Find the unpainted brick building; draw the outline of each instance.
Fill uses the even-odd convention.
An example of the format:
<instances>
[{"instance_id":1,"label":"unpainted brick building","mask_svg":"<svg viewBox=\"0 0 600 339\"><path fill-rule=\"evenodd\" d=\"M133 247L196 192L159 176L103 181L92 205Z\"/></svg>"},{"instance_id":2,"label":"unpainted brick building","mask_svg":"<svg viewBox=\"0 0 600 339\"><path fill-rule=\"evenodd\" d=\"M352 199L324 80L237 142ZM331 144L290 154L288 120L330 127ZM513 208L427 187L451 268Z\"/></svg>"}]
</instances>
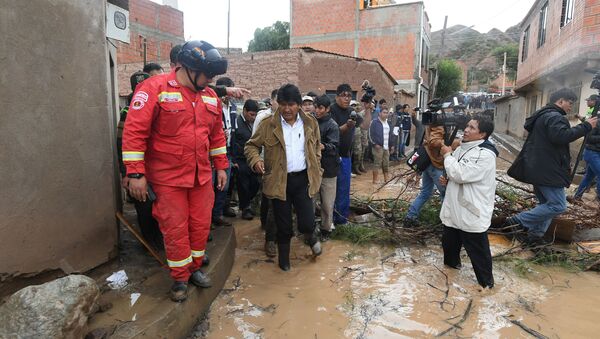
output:
<instances>
[{"instance_id":1,"label":"unpainted brick building","mask_svg":"<svg viewBox=\"0 0 600 339\"><path fill-rule=\"evenodd\" d=\"M393 102L395 80L391 74L377 61L351 57L329 52L320 51L306 47L284 50L252 53L234 54L228 56L229 66L226 76L231 78L237 86L248 88L252 91L252 99L262 99L270 96L271 91L287 83L292 83L298 86L303 94L311 90L319 94L328 94L333 96L338 85L344 83L350 84L353 90L355 98L360 98L362 94L361 85L365 78L369 80L377 92L377 96L386 98L389 102ZM414 106L416 102L414 95L403 92L399 92L396 97L397 103L408 103Z\"/></svg>"},{"instance_id":2,"label":"unpainted brick building","mask_svg":"<svg viewBox=\"0 0 600 339\"><path fill-rule=\"evenodd\" d=\"M117 42L117 55L119 86L119 95L125 98L131 91L129 77L135 72L144 68L144 49L146 56L146 63L154 62L162 65L165 71L169 72L169 56L171 48L176 45L184 42L184 35L183 12L169 5L161 5L149 0L129 0L130 43Z\"/></svg>"},{"instance_id":3,"label":"unpainted brick building","mask_svg":"<svg viewBox=\"0 0 600 339\"><path fill-rule=\"evenodd\" d=\"M400 4L386 4L382 1L369 6L363 0L333 0L325 1L303 0L291 0L291 8L290 41L291 47L310 47L320 50L368 59L376 59L385 67L404 90L415 93L421 106L428 101L429 91L429 64L430 24L422 1Z\"/></svg>"}]
</instances>

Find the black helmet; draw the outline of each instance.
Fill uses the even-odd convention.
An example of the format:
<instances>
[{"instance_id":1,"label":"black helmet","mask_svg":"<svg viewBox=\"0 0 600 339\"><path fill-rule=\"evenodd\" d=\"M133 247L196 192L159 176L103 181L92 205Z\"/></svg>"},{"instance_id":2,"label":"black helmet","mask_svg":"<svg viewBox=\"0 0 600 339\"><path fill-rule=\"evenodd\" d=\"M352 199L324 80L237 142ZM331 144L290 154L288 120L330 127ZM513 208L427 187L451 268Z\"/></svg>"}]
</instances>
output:
<instances>
[{"instance_id":1,"label":"black helmet","mask_svg":"<svg viewBox=\"0 0 600 339\"><path fill-rule=\"evenodd\" d=\"M137 85L146 79L147 79L151 76L149 74L142 71L138 71L134 73L133 73L131 77L130 78L130 82L132 91L135 91Z\"/></svg>"},{"instance_id":2,"label":"black helmet","mask_svg":"<svg viewBox=\"0 0 600 339\"><path fill-rule=\"evenodd\" d=\"M198 71L205 74L209 78L226 73L227 69L227 60L222 57L216 48L210 44L204 41L189 41L184 44L178 55L178 62L184 67L194 71Z\"/></svg>"}]
</instances>

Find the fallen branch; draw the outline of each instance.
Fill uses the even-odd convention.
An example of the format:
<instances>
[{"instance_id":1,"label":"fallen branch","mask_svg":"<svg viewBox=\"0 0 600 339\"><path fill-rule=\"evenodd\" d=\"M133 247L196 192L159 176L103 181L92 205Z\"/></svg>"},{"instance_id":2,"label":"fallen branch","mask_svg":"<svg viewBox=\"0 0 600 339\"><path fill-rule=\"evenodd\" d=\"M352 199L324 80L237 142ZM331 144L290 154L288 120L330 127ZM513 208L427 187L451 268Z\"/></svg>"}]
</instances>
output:
<instances>
[{"instance_id":1,"label":"fallen branch","mask_svg":"<svg viewBox=\"0 0 600 339\"><path fill-rule=\"evenodd\" d=\"M463 328L460 325L465 322L471 312L473 300L471 299L470 298L467 306L460 320L457 322L451 325L451 327L442 332L437 335L436 336L436 337L440 337L454 330Z\"/></svg>"},{"instance_id":2,"label":"fallen branch","mask_svg":"<svg viewBox=\"0 0 600 339\"><path fill-rule=\"evenodd\" d=\"M503 317L526 332L532 336L538 339L548 339L548 337L534 330L517 320L511 319L506 316Z\"/></svg>"}]
</instances>

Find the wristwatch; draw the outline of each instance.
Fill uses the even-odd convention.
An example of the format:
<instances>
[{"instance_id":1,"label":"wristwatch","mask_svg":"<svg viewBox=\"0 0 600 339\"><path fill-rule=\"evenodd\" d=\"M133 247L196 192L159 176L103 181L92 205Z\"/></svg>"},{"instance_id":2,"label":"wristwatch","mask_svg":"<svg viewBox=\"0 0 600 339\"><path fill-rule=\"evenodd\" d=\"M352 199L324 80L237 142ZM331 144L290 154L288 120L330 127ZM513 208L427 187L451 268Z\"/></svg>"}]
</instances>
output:
<instances>
[{"instance_id":1,"label":"wristwatch","mask_svg":"<svg viewBox=\"0 0 600 339\"><path fill-rule=\"evenodd\" d=\"M139 179L145 176L143 175L145 174L138 173L131 173L126 176L129 178L135 179Z\"/></svg>"}]
</instances>

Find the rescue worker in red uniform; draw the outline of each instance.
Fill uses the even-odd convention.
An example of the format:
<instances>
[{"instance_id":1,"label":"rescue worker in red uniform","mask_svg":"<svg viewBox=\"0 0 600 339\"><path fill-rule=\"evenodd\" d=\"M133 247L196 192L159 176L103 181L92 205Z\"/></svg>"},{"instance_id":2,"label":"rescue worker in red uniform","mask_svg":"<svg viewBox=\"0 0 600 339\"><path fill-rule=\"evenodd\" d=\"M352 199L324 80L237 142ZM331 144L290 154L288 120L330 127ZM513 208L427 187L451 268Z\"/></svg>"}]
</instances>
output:
<instances>
[{"instance_id":1,"label":"rescue worker in red uniform","mask_svg":"<svg viewBox=\"0 0 600 339\"><path fill-rule=\"evenodd\" d=\"M170 292L172 301L184 301L187 297L188 281L200 287L206 288L212 286L209 277L200 270L210 229L212 205L214 201L211 160L217 175L217 188L224 189L227 177L225 170L229 167L226 155L226 141L222 127L222 107L217 95L208 85L215 76L226 73L227 62L212 45L203 41L191 41L184 44L178 55L179 65L170 73L151 77L138 86L132 100L123 133L123 158L129 179L129 191L132 196L142 201L150 198L149 189L155 193L153 212L163 234L168 265L174 282Z\"/></svg>"}]
</instances>

